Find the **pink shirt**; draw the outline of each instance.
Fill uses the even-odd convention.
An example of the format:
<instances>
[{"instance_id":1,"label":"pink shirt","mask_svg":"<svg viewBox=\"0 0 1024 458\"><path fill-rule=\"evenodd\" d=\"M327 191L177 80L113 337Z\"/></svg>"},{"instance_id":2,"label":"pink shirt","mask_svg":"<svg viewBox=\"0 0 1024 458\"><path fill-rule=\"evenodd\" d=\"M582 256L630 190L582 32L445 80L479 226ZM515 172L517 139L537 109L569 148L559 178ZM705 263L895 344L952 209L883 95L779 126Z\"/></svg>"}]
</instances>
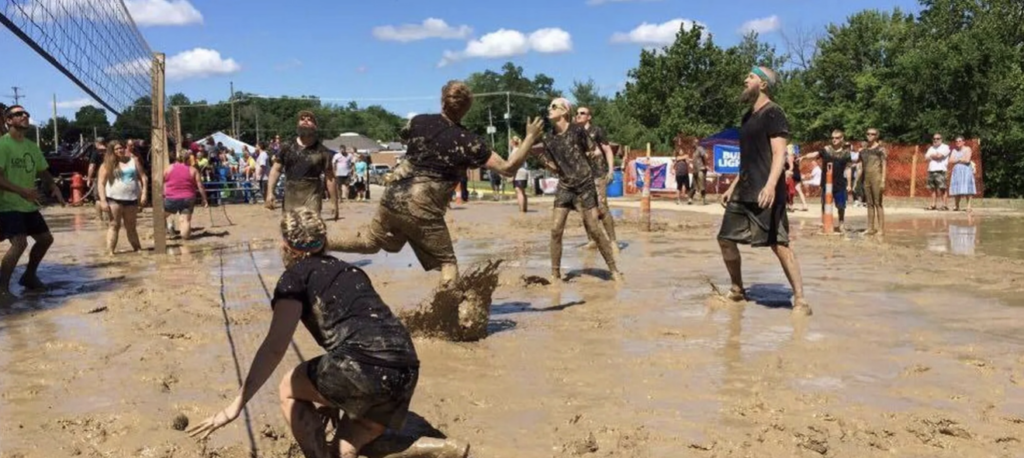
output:
<instances>
[{"instance_id":1,"label":"pink shirt","mask_svg":"<svg viewBox=\"0 0 1024 458\"><path fill-rule=\"evenodd\" d=\"M165 183L165 199L181 200L194 199L198 190L197 183L192 179L190 166L180 163L175 163L171 165L171 169L167 176Z\"/></svg>"}]
</instances>

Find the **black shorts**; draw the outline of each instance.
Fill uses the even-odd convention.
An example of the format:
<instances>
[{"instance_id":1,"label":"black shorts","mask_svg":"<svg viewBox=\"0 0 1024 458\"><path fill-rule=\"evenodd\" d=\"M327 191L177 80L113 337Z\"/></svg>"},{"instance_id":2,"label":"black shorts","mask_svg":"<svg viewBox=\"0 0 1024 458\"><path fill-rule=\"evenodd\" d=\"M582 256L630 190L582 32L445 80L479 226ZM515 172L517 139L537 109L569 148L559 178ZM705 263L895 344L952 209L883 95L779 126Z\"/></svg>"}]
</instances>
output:
<instances>
[{"instance_id":1,"label":"black shorts","mask_svg":"<svg viewBox=\"0 0 1024 458\"><path fill-rule=\"evenodd\" d=\"M192 214L196 200L194 199L165 199L164 205L165 212L172 214Z\"/></svg>"},{"instance_id":2,"label":"black shorts","mask_svg":"<svg viewBox=\"0 0 1024 458\"><path fill-rule=\"evenodd\" d=\"M778 245L788 246L789 242L788 234L789 226L785 200L777 200L772 207L766 209L760 207L757 203L732 201L727 204L718 239L731 241L741 244L748 244L755 247L773 246Z\"/></svg>"},{"instance_id":3,"label":"black shorts","mask_svg":"<svg viewBox=\"0 0 1024 458\"><path fill-rule=\"evenodd\" d=\"M554 208L563 208L574 209L581 212L589 210L598 207L598 197L596 187L593 182L593 180L589 180L588 182L577 187L570 187L559 185L555 193Z\"/></svg>"},{"instance_id":4,"label":"black shorts","mask_svg":"<svg viewBox=\"0 0 1024 458\"><path fill-rule=\"evenodd\" d=\"M0 212L0 240L6 240L18 236L32 236L44 234L50 232L49 227L39 211L27 212L10 211L8 212Z\"/></svg>"},{"instance_id":5,"label":"black shorts","mask_svg":"<svg viewBox=\"0 0 1024 458\"><path fill-rule=\"evenodd\" d=\"M689 188L689 175L681 177L676 176L677 191L681 191L684 188Z\"/></svg>"},{"instance_id":6,"label":"black shorts","mask_svg":"<svg viewBox=\"0 0 1024 458\"><path fill-rule=\"evenodd\" d=\"M108 204L112 203L124 207L131 207L138 206L138 202L139 201L135 200L113 199L108 197Z\"/></svg>"},{"instance_id":7,"label":"black shorts","mask_svg":"<svg viewBox=\"0 0 1024 458\"><path fill-rule=\"evenodd\" d=\"M418 379L418 368L413 367L401 368L384 367L363 363L344 355L326 354L314 358L307 362L306 375L320 394L351 418L368 420L395 430L400 430L404 425Z\"/></svg>"},{"instance_id":8,"label":"black shorts","mask_svg":"<svg viewBox=\"0 0 1024 458\"><path fill-rule=\"evenodd\" d=\"M519 189L523 189L524 191L527 187L527 180L514 180L513 183L514 188Z\"/></svg>"}]
</instances>

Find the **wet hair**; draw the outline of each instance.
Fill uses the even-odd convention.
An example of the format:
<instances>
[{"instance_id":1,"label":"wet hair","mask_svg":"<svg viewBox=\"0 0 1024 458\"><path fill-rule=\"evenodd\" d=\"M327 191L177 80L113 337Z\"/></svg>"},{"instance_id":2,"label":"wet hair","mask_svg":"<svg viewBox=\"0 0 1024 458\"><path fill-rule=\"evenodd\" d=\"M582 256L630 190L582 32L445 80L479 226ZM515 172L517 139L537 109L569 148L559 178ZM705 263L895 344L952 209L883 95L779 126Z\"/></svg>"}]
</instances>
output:
<instances>
[{"instance_id":1,"label":"wet hair","mask_svg":"<svg viewBox=\"0 0 1024 458\"><path fill-rule=\"evenodd\" d=\"M318 125L317 119L315 114L311 111L307 110L303 110L299 112L297 117L297 121L301 121L301 118L306 117L310 117L314 125Z\"/></svg>"},{"instance_id":2,"label":"wet hair","mask_svg":"<svg viewBox=\"0 0 1024 458\"><path fill-rule=\"evenodd\" d=\"M280 224L282 237L287 247L283 252L285 265L289 266L311 255L325 251L327 240L327 231L325 223L315 211L305 207L302 207L285 213Z\"/></svg>"},{"instance_id":3,"label":"wet hair","mask_svg":"<svg viewBox=\"0 0 1024 458\"><path fill-rule=\"evenodd\" d=\"M187 165L191 155L191 151L188 149L182 149L176 156L177 161Z\"/></svg>"},{"instance_id":4,"label":"wet hair","mask_svg":"<svg viewBox=\"0 0 1024 458\"><path fill-rule=\"evenodd\" d=\"M455 80L451 80L442 87L442 113L450 120L454 122L459 122L468 112L472 105L473 101L473 95L469 87L461 81Z\"/></svg>"}]
</instances>

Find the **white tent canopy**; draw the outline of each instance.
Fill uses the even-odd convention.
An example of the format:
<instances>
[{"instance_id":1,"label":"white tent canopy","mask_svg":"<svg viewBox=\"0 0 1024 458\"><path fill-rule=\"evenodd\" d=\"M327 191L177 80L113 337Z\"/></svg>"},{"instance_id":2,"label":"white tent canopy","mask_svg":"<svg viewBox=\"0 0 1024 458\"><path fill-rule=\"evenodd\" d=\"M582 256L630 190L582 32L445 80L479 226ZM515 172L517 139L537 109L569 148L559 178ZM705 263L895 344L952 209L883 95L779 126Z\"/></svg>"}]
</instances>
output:
<instances>
[{"instance_id":1,"label":"white tent canopy","mask_svg":"<svg viewBox=\"0 0 1024 458\"><path fill-rule=\"evenodd\" d=\"M235 155L240 157L244 147L248 147L251 154L255 152L255 148L253 145L249 145L226 134L220 131L219 131L211 135L200 140L198 142L204 145L207 139L212 137L215 143L220 143L229 150L233 150Z\"/></svg>"}]
</instances>

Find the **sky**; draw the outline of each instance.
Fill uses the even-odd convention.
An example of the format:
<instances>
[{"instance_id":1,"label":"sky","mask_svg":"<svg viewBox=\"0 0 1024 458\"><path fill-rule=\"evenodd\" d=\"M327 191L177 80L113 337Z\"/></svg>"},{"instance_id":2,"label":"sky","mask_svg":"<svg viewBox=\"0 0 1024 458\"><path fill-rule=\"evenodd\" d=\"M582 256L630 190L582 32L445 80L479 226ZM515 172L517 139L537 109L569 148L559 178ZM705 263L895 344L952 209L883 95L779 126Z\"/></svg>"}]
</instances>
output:
<instances>
[{"instance_id":1,"label":"sky","mask_svg":"<svg viewBox=\"0 0 1024 458\"><path fill-rule=\"evenodd\" d=\"M352 99L362 106L377 104L401 116L439 111L439 90L446 81L489 69L498 70L507 60L523 67L528 76L543 72L556 80L556 87L567 92L573 81L593 79L604 94L611 95L624 86L628 70L636 66L641 48L670 45L680 24L702 23L719 46L737 44L746 30L757 30L764 40L786 50L781 33L803 30L821 30L830 23L843 23L849 15L864 9L919 11L918 0L558 0L522 0L511 2L456 0L315 0L285 2L265 0L124 0L149 47L168 56L166 94L182 92L194 100L222 101L229 96L232 81L236 90L270 96L315 95L341 105ZM10 106L16 85L34 122L51 118L53 95L57 95L58 115L71 118L82 105L97 103L8 30L0 26L0 55L5 62L0 71L0 100ZM118 0L0 0L6 2L113 2Z\"/></svg>"}]
</instances>

